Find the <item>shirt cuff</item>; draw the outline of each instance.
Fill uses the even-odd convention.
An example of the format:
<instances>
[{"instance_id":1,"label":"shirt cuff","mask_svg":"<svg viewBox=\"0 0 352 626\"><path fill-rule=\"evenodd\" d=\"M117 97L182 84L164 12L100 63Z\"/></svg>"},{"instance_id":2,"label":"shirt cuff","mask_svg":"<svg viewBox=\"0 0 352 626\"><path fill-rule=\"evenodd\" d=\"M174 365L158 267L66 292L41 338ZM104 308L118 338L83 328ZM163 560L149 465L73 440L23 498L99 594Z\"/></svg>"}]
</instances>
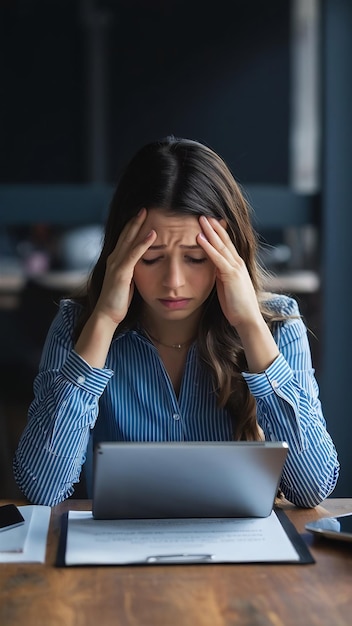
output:
<instances>
[{"instance_id":1,"label":"shirt cuff","mask_svg":"<svg viewBox=\"0 0 352 626\"><path fill-rule=\"evenodd\" d=\"M60 373L71 383L91 393L96 396L101 396L114 372L109 369L101 369L92 367L72 349L62 368Z\"/></svg>"},{"instance_id":2,"label":"shirt cuff","mask_svg":"<svg viewBox=\"0 0 352 626\"><path fill-rule=\"evenodd\" d=\"M293 378L293 373L291 368L282 354L279 354L272 364L263 372L258 374L256 373L241 372L246 381L252 395L257 398L269 395L275 392Z\"/></svg>"}]
</instances>

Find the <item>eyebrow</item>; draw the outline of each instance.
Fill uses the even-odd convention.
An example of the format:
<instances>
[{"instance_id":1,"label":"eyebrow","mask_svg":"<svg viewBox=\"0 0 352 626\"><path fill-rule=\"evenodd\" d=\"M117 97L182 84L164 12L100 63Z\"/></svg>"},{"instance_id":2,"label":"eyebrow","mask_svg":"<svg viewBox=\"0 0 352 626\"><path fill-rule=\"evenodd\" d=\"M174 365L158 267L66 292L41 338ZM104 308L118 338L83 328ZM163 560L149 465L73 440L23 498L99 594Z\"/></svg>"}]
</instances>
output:
<instances>
[{"instance_id":1,"label":"eyebrow","mask_svg":"<svg viewBox=\"0 0 352 626\"><path fill-rule=\"evenodd\" d=\"M202 249L201 246L195 244L193 245L185 245L181 244L179 247L183 249L194 250L200 250ZM160 245L149 246L148 250L162 250L168 247L164 244Z\"/></svg>"}]
</instances>

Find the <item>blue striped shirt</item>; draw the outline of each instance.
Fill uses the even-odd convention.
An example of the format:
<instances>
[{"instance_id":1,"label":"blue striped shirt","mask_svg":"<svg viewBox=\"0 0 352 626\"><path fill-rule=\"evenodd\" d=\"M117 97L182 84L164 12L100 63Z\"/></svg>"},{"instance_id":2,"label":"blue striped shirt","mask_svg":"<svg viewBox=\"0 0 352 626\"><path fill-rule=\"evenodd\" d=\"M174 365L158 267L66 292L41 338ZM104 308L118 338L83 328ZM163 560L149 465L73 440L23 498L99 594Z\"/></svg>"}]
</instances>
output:
<instances>
[{"instance_id":1,"label":"blue striped shirt","mask_svg":"<svg viewBox=\"0 0 352 626\"><path fill-rule=\"evenodd\" d=\"M81 307L70 300L63 300L49 331L44 347L38 374L34 382L34 399L29 409L28 422L20 440L14 460L14 472L17 483L30 501L37 503L54 505L72 495L84 464L90 495L93 445L99 441L227 441L232 439L231 421L226 410L218 407L210 375L198 358L196 341L189 349L180 391L178 398L155 347L143 333L133 329L113 339L104 369L92 368L74 351L72 333ZM280 486L287 499L299 506L315 506L331 493L337 481L339 468L335 447L327 431L318 394L318 387L314 374L306 328L299 316L276 324L273 334L281 353L267 370L260 374L242 373L256 401L258 421L267 440L288 442L289 451ZM276 311L291 315L300 315L296 301L286 296L274 296L269 305Z\"/></svg>"}]
</instances>

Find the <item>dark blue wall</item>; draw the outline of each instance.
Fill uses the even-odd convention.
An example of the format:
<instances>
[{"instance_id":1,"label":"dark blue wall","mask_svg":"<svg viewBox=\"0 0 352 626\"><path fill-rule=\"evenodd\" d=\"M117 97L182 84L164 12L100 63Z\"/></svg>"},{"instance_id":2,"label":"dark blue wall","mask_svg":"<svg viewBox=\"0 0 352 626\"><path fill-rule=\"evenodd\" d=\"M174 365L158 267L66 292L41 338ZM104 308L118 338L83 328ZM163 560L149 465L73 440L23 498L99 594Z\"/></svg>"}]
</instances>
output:
<instances>
[{"instance_id":1,"label":"dark blue wall","mask_svg":"<svg viewBox=\"0 0 352 626\"><path fill-rule=\"evenodd\" d=\"M348 0L324 0L324 14L323 42L324 58L324 106L325 110L323 168L323 257L323 355L321 383L321 395L328 424L338 449L341 465L341 475L335 494L339 496L352 496L352 411L349 403L351 387L351 364L352 258L352 66L352 3Z\"/></svg>"},{"instance_id":2,"label":"dark blue wall","mask_svg":"<svg viewBox=\"0 0 352 626\"><path fill-rule=\"evenodd\" d=\"M289 74L289 2L248 0L164 0L95 0L94 5L103 13L105 25L102 29L106 54L106 116L107 180L114 181L128 158L145 142L171 133L205 141L222 154L242 181L258 183L288 183ZM24 0L0 4L1 138L0 183L89 183L90 90L89 85L93 77L89 54L89 39L99 23L99 16L90 18L82 9L83 2L72 0Z\"/></svg>"}]
</instances>

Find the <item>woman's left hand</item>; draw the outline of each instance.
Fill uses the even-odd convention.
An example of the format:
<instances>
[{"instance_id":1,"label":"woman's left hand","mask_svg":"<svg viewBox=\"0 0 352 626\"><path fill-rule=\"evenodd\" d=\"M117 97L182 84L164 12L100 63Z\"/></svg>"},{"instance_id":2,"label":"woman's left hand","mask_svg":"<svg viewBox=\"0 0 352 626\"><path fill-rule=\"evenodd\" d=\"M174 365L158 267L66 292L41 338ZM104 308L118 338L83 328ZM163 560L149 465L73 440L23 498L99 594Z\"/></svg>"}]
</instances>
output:
<instances>
[{"instance_id":1,"label":"woman's left hand","mask_svg":"<svg viewBox=\"0 0 352 626\"><path fill-rule=\"evenodd\" d=\"M231 325L238 329L242 325L258 324L262 319L256 294L245 263L239 255L226 230L217 219L202 216L199 220L203 232L198 235L197 240L199 244L216 267L216 284L219 301L223 312Z\"/></svg>"},{"instance_id":2,"label":"woman's left hand","mask_svg":"<svg viewBox=\"0 0 352 626\"><path fill-rule=\"evenodd\" d=\"M256 293L244 260L239 255L226 230L218 220L202 216L199 220L203 231L197 237L197 242L203 249L216 268L216 282L218 298L223 312L229 322L237 331L242 343L248 366L248 371L257 373L262 372L277 358L279 351L272 335L261 313Z\"/></svg>"}]
</instances>

